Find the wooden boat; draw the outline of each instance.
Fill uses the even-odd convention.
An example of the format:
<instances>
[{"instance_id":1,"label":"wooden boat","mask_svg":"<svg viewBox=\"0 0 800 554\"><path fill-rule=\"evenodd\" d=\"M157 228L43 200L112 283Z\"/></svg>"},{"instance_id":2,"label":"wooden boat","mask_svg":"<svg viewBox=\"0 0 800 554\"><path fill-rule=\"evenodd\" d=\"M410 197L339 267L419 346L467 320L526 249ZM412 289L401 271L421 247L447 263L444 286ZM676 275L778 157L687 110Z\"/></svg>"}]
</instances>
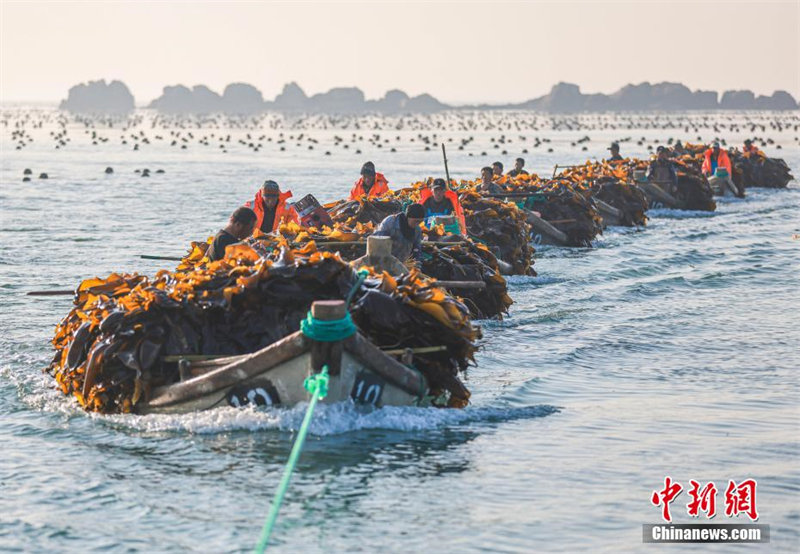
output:
<instances>
[{"instance_id":1,"label":"wooden boat","mask_svg":"<svg viewBox=\"0 0 800 554\"><path fill-rule=\"evenodd\" d=\"M269 406L290 406L310 400L310 396L304 387L304 381L311 373L320 371L323 365L328 365L330 377L328 396L322 402L332 403L350 400L375 407L413 405L423 399L428 391L427 381L422 374L377 347L358 332L340 342L317 342L298 331L254 353L191 363L191 355L179 361L181 381L155 390L148 400L137 407L138 413L184 413L224 406L264 405ZM346 309L343 301L320 301L313 304L312 313L315 318L325 320L342 319ZM407 351L404 355L408 364L411 353Z\"/></svg>"},{"instance_id":2,"label":"wooden boat","mask_svg":"<svg viewBox=\"0 0 800 554\"><path fill-rule=\"evenodd\" d=\"M624 218L623 213L619 210L611 205L598 199L595 196L593 199L603 220L603 227L605 228L611 226L620 226Z\"/></svg>"},{"instance_id":3,"label":"wooden boat","mask_svg":"<svg viewBox=\"0 0 800 554\"><path fill-rule=\"evenodd\" d=\"M529 210L524 210L528 224L531 226L531 241L535 245L543 245L568 246L569 240L567 235L545 220L535 213Z\"/></svg>"},{"instance_id":4,"label":"wooden boat","mask_svg":"<svg viewBox=\"0 0 800 554\"><path fill-rule=\"evenodd\" d=\"M648 202L648 209L659 209L664 208L681 209L685 209L685 204L666 191L664 187L668 186L668 184L660 184L648 181L644 170L635 170L633 174L634 180L639 187L644 193Z\"/></svg>"},{"instance_id":5,"label":"wooden boat","mask_svg":"<svg viewBox=\"0 0 800 554\"><path fill-rule=\"evenodd\" d=\"M670 208L675 209L685 209L685 203L679 200L664 190L663 185L651 182L640 182L638 185L646 195L648 202L648 209Z\"/></svg>"}]
</instances>

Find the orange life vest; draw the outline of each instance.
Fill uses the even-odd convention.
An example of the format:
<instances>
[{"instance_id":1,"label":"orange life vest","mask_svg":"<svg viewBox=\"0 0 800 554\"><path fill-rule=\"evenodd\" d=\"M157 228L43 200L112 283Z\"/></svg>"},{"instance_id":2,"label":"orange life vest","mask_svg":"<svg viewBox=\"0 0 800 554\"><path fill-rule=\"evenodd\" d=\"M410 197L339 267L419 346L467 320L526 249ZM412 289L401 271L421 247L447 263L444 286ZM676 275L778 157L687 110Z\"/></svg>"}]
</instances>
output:
<instances>
[{"instance_id":1,"label":"orange life vest","mask_svg":"<svg viewBox=\"0 0 800 554\"><path fill-rule=\"evenodd\" d=\"M445 198L449 199L454 209L454 214L459 224L462 236L467 236L467 229L463 209L455 191L447 189L444 194ZM425 201L433 197L433 192L430 188L426 188L422 189L420 195L419 203L424 205Z\"/></svg>"},{"instance_id":2,"label":"orange life vest","mask_svg":"<svg viewBox=\"0 0 800 554\"><path fill-rule=\"evenodd\" d=\"M717 168L723 168L727 169L729 176L733 175L731 163L726 151L720 148L717 160ZM711 168L712 167L711 160L713 149L710 148L706 150L703 163L701 168L702 172L708 175L712 173Z\"/></svg>"},{"instance_id":3,"label":"orange life vest","mask_svg":"<svg viewBox=\"0 0 800 554\"><path fill-rule=\"evenodd\" d=\"M296 212L293 207L286 205L286 201L292 196L292 191L287 191L279 193L278 202L275 209L275 216L273 222L272 231L276 231L282 222L292 221L298 223L298 217ZM254 229L260 230L263 222L265 213L264 208L264 204L261 189L256 194L254 200L245 205L253 210L257 217L256 224Z\"/></svg>"},{"instance_id":4,"label":"orange life vest","mask_svg":"<svg viewBox=\"0 0 800 554\"><path fill-rule=\"evenodd\" d=\"M351 189L349 199L350 201L355 200L365 195L369 198L373 198L381 196L389 192L388 183L384 175L380 173L376 173L375 181L370 189L368 194L364 191L363 182L363 177L360 177L353 188Z\"/></svg>"}]
</instances>

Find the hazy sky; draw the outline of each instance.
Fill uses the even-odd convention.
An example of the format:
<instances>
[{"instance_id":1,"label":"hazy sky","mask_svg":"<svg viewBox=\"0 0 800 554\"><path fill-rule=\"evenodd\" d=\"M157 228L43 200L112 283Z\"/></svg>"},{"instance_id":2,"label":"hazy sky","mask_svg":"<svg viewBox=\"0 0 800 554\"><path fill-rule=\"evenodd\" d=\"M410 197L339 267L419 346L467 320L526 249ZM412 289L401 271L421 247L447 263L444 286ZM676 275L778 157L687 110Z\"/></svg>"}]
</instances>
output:
<instances>
[{"instance_id":1,"label":"hazy sky","mask_svg":"<svg viewBox=\"0 0 800 554\"><path fill-rule=\"evenodd\" d=\"M124 80L140 105L158 96L165 85L203 83L220 92L229 82L248 82L258 87L270 101L288 81L297 81L309 95L337 86L360 86L369 98L382 96L388 89L399 88L411 94L428 92L444 101L456 103L522 101L544 94L559 80L579 84L584 92L612 92L626 83L680 81L693 89L722 90L748 88L761 95L783 88L800 99L800 0L777 2L738 2L734 0L697 2L420 2L191 2L151 1L19 2L0 0L0 101L63 99L72 84L102 78Z\"/></svg>"}]
</instances>

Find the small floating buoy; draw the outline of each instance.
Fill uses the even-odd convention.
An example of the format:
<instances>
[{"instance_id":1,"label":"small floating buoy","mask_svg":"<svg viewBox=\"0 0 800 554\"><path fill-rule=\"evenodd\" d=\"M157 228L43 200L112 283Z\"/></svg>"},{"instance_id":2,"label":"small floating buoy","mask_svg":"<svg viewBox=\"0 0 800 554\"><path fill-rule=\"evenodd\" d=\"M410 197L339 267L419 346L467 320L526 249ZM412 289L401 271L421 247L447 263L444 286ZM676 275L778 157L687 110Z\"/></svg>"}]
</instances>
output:
<instances>
[{"instance_id":1,"label":"small floating buoy","mask_svg":"<svg viewBox=\"0 0 800 554\"><path fill-rule=\"evenodd\" d=\"M109 166L105 168L105 174L113 174L114 172L113 168Z\"/></svg>"},{"instance_id":2,"label":"small floating buoy","mask_svg":"<svg viewBox=\"0 0 800 554\"><path fill-rule=\"evenodd\" d=\"M30 175L32 174L32 170L29 168L27 168L23 170L23 175Z\"/></svg>"},{"instance_id":3,"label":"small floating buoy","mask_svg":"<svg viewBox=\"0 0 800 554\"><path fill-rule=\"evenodd\" d=\"M27 182L31 181L31 178L27 176L24 176L22 180L23 182Z\"/></svg>"},{"instance_id":4,"label":"small floating buoy","mask_svg":"<svg viewBox=\"0 0 800 554\"><path fill-rule=\"evenodd\" d=\"M46 173L40 173L39 178L40 179L48 179L48 174Z\"/></svg>"}]
</instances>

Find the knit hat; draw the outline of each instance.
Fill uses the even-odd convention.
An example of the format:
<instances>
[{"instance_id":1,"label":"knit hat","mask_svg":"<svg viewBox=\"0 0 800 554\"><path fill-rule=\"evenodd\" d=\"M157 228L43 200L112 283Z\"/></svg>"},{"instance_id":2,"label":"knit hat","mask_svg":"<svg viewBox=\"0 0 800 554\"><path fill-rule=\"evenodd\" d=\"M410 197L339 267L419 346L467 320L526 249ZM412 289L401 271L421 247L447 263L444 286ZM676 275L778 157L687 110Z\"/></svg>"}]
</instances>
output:
<instances>
[{"instance_id":1,"label":"knit hat","mask_svg":"<svg viewBox=\"0 0 800 554\"><path fill-rule=\"evenodd\" d=\"M373 162L369 161L362 165L361 171L361 175L375 175L376 173L375 167Z\"/></svg>"},{"instance_id":2,"label":"knit hat","mask_svg":"<svg viewBox=\"0 0 800 554\"><path fill-rule=\"evenodd\" d=\"M407 207L406 212L406 217L414 219L424 219L425 215L425 209L421 204L417 203L413 203Z\"/></svg>"}]
</instances>

